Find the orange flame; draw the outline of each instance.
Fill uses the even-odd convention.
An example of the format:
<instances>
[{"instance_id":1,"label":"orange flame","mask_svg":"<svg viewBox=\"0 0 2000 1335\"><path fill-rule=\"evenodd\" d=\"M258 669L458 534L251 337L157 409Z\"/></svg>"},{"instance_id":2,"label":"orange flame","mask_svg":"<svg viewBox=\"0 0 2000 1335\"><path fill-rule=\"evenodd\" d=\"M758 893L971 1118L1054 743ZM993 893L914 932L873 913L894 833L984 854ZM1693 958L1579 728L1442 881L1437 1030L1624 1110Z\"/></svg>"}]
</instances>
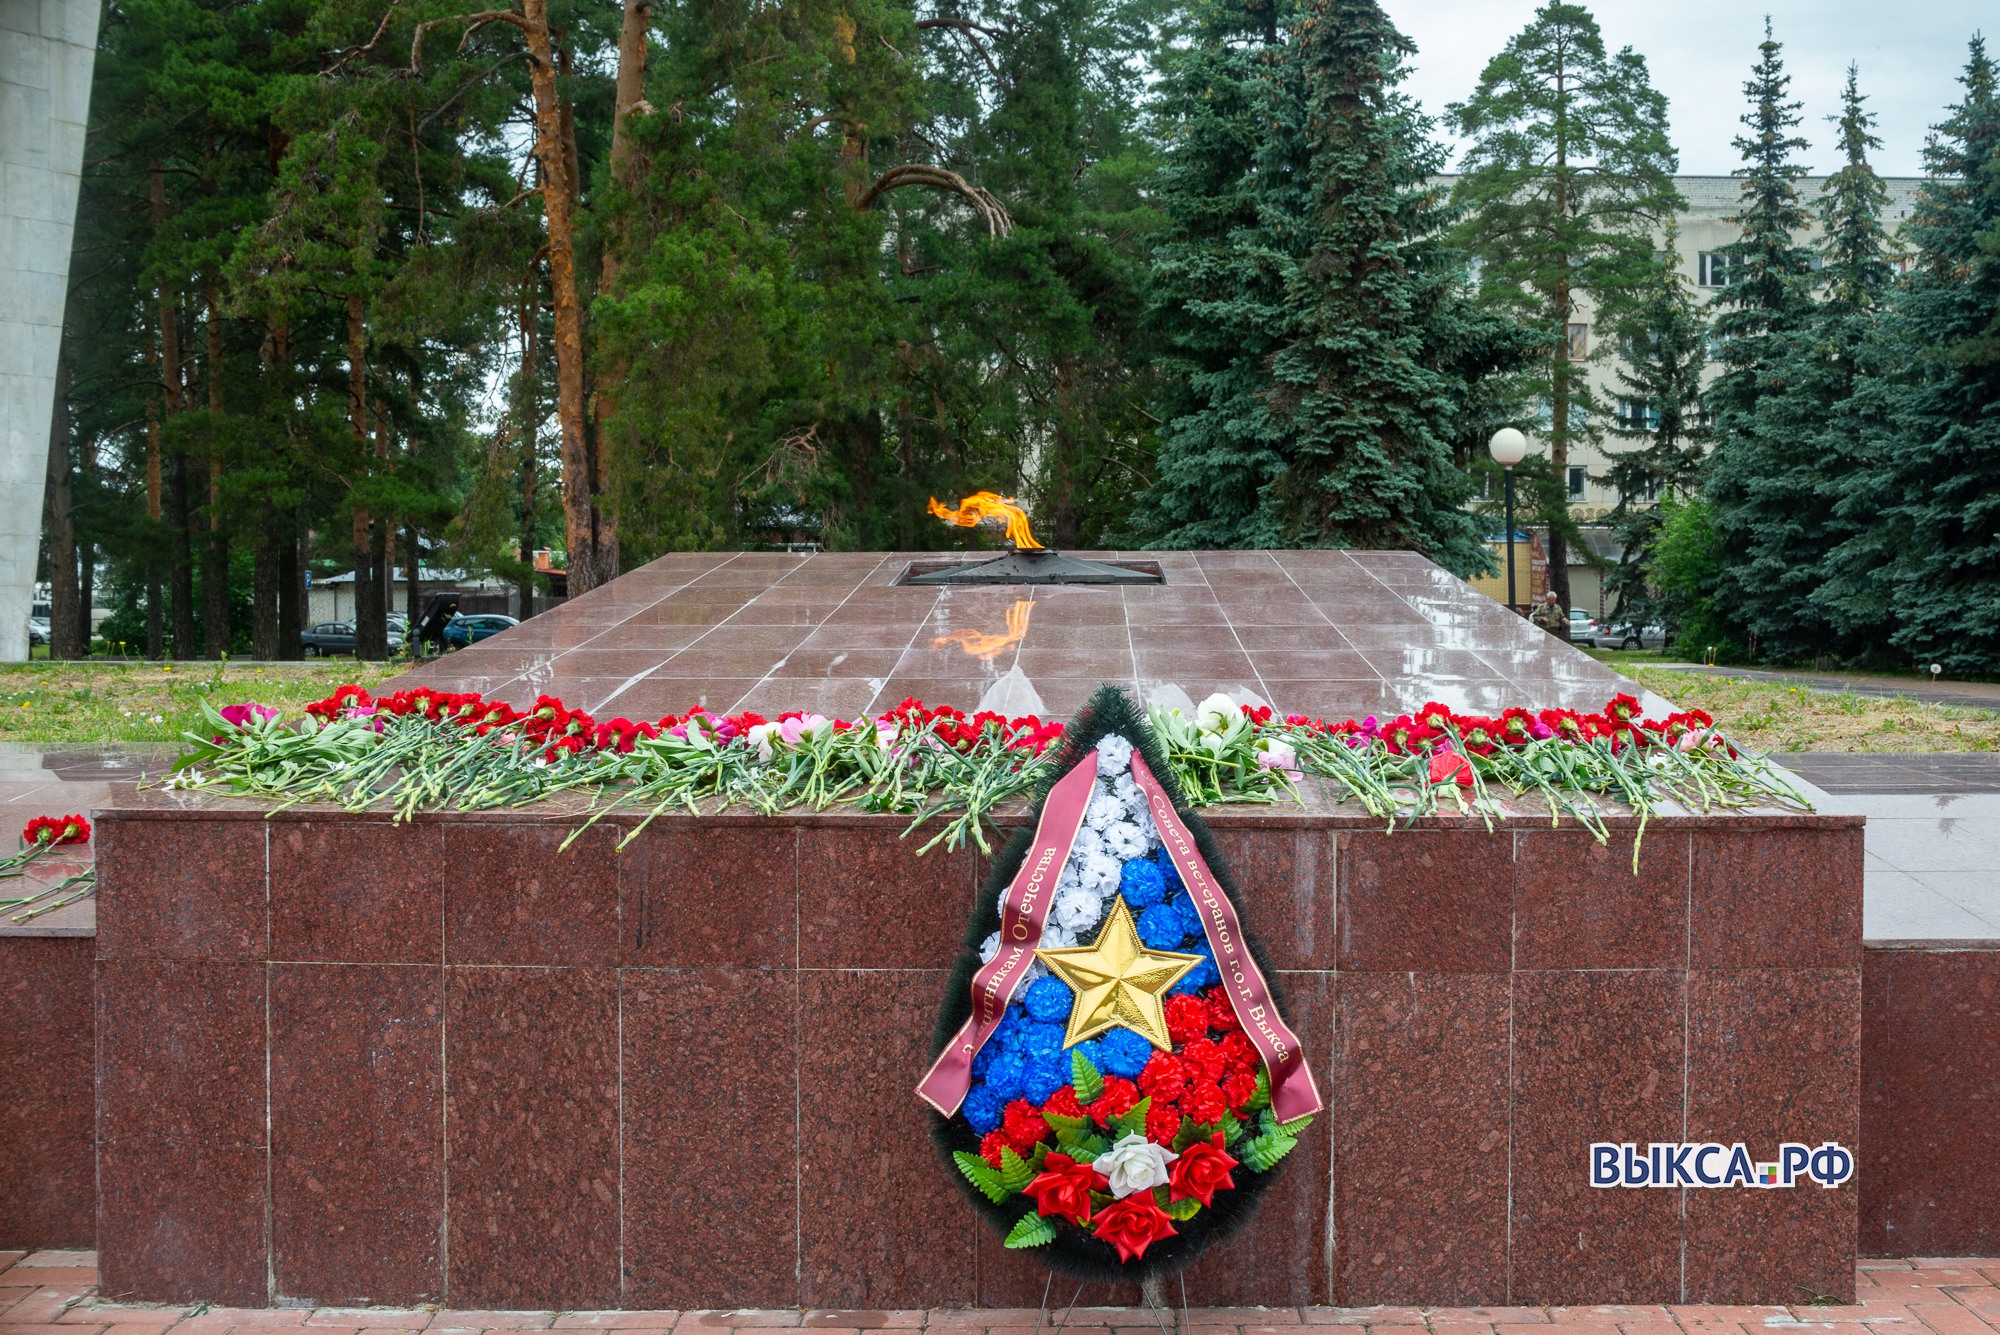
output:
<instances>
[{"instance_id":1,"label":"orange flame","mask_svg":"<svg viewBox=\"0 0 2000 1335\"><path fill-rule=\"evenodd\" d=\"M1017 600L1013 604L1006 617L1007 630L1005 635L996 635L974 629L963 630L933 639L931 647L935 649L955 643L967 654L988 662L1022 640L1027 632L1033 605L1033 600Z\"/></svg>"},{"instance_id":2,"label":"orange flame","mask_svg":"<svg viewBox=\"0 0 2000 1335\"><path fill-rule=\"evenodd\" d=\"M974 527L984 521L1004 522L1006 538L1016 548L1022 550L1037 550L1043 547L1031 534L1026 513L1009 497L1003 497L991 491L981 491L964 498L956 510L946 508L932 496L929 502L929 513L959 527Z\"/></svg>"}]
</instances>

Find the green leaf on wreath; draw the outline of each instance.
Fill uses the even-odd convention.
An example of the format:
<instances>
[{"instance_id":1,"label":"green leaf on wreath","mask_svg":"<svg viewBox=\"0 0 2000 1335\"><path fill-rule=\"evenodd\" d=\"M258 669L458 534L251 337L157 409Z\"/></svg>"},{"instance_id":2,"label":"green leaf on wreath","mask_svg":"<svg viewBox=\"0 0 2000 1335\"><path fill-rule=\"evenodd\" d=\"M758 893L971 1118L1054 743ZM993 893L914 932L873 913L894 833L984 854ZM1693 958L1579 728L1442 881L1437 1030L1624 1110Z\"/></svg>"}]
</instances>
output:
<instances>
[{"instance_id":1,"label":"green leaf on wreath","mask_svg":"<svg viewBox=\"0 0 2000 1335\"><path fill-rule=\"evenodd\" d=\"M1270 1086L1267 1072L1260 1067L1256 1076L1256 1088L1250 1099L1246 1101L1245 1108L1251 1111L1257 1111L1270 1107Z\"/></svg>"},{"instance_id":2,"label":"green leaf on wreath","mask_svg":"<svg viewBox=\"0 0 2000 1335\"><path fill-rule=\"evenodd\" d=\"M1276 1124L1276 1130L1281 1134L1296 1139L1311 1125L1314 1119L1313 1115L1309 1114L1288 1122Z\"/></svg>"},{"instance_id":3,"label":"green leaf on wreath","mask_svg":"<svg viewBox=\"0 0 2000 1335\"><path fill-rule=\"evenodd\" d=\"M1128 1110L1113 1119L1113 1125L1119 1137L1131 1134L1145 1134L1147 1116L1150 1111L1150 1096L1142 1098Z\"/></svg>"},{"instance_id":4,"label":"green leaf on wreath","mask_svg":"<svg viewBox=\"0 0 2000 1335\"><path fill-rule=\"evenodd\" d=\"M1219 1125L1214 1123L1197 1123L1184 1115L1177 1133L1169 1148L1177 1155L1194 1143L1208 1141L1215 1131L1219 1129Z\"/></svg>"},{"instance_id":5,"label":"green leaf on wreath","mask_svg":"<svg viewBox=\"0 0 2000 1335\"><path fill-rule=\"evenodd\" d=\"M964 1176L994 1203L1002 1203L1013 1193L1003 1183L999 1173L977 1154L961 1150L954 1152L953 1157Z\"/></svg>"},{"instance_id":6,"label":"green leaf on wreath","mask_svg":"<svg viewBox=\"0 0 2000 1335\"><path fill-rule=\"evenodd\" d=\"M1221 1124L1225 1137L1225 1144L1229 1146L1235 1146L1245 1134L1245 1128L1241 1119L1233 1112L1225 1112Z\"/></svg>"},{"instance_id":7,"label":"green leaf on wreath","mask_svg":"<svg viewBox=\"0 0 2000 1335\"><path fill-rule=\"evenodd\" d=\"M1178 1222L1184 1222L1193 1218L1199 1211L1201 1206L1199 1201L1191 1197L1167 1205L1165 1209L1170 1218Z\"/></svg>"},{"instance_id":8,"label":"green leaf on wreath","mask_svg":"<svg viewBox=\"0 0 2000 1335\"><path fill-rule=\"evenodd\" d=\"M1065 1131L1081 1132L1092 1124L1087 1116L1073 1116L1045 1111L1041 1114L1047 1124L1059 1134Z\"/></svg>"},{"instance_id":9,"label":"green leaf on wreath","mask_svg":"<svg viewBox=\"0 0 2000 1335\"><path fill-rule=\"evenodd\" d=\"M1046 1245L1054 1240L1056 1232L1053 1222L1035 1212L1029 1212L1021 1217L1010 1230L1005 1239L1004 1246L1011 1249L1024 1249Z\"/></svg>"},{"instance_id":10,"label":"green leaf on wreath","mask_svg":"<svg viewBox=\"0 0 2000 1335\"><path fill-rule=\"evenodd\" d=\"M1269 1171L1293 1149L1297 1142L1291 1137L1267 1133L1250 1140L1239 1152L1240 1160L1253 1170L1260 1173Z\"/></svg>"},{"instance_id":11,"label":"green leaf on wreath","mask_svg":"<svg viewBox=\"0 0 2000 1335\"><path fill-rule=\"evenodd\" d=\"M1102 1096L1104 1086L1102 1076L1094 1065L1081 1051L1072 1053L1073 1084L1079 1101L1085 1104L1093 1103Z\"/></svg>"},{"instance_id":12,"label":"green leaf on wreath","mask_svg":"<svg viewBox=\"0 0 2000 1335\"><path fill-rule=\"evenodd\" d=\"M1019 1193L1032 1181L1036 1171L1010 1147L1003 1147L1001 1154L1002 1163L999 1173L999 1182L1009 1193Z\"/></svg>"}]
</instances>

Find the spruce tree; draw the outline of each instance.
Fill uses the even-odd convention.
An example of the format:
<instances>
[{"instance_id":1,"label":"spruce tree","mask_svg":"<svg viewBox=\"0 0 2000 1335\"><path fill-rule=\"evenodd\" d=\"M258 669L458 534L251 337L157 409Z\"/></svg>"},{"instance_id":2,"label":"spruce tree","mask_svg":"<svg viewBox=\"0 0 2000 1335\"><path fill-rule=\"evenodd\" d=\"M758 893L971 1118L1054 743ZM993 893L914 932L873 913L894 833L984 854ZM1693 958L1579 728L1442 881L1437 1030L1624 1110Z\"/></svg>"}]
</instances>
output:
<instances>
[{"instance_id":1,"label":"spruce tree","mask_svg":"<svg viewBox=\"0 0 2000 1335\"><path fill-rule=\"evenodd\" d=\"M1620 621L1636 624L1665 623L1670 634L1677 629L1660 597L1652 566L1668 503L1692 494L1701 468L1708 432L1701 405L1708 328L1705 311L1681 271L1677 229L1670 219L1654 275L1635 307L1618 327L1622 358L1616 377L1627 397L1639 406L1639 417L1621 424L1618 434L1635 443L1634 447L1613 452L1607 475L1619 498L1609 519L1622 551L1619 564L1606 580Z\"/></svg>"},{"instance_id":2,"label":"spruce tree","mask_svg":"<svg viewBox=\"0 0 2000 1335\"><path fill-rule=\"evenodd\" d=\"M1862 352L1863 379L1837 427L1851 451L1839 485L1838 517L1851 534L1829 560L1831 578L1820 598L1850 635L1882 634L1904 662L1938 663L1952 673L1989 675L2000 671L2000 321L2000 95L1994 63L1976 37L1961 81L1965 93L1925 148L1928 179L1901 236L1914 247L1914 268L1892 297L1877 335Z\"/></svg>"},{"instance_id":3,"label":"spruce tree","mask_svg":"<svg viewBox=\"0 0 2000 1335\"><path fill-rule=\"evenodd\" d=\"M1818 202L1824 297L1755 337L1765 350L1755 370L1762 382L1748 416L1734 410L1727 419L1737 427L1728 453L1718 458L1711 484L1728 563L1722 584L1731 614L1754 638L1761 655L1776 660L1863 652L1866 645L1838 632L1818 592L1827 577L1827 555L1845 536L1833 510L1843 463L1842 434L1835 424L1855 386L1858 355L1876 323L1892 277L1881 219L1888 191L1868 163L1868 152L1880 147L1858 86L1858 73L1851 67L1837 123L1844 163L1827 182Z\"/></svg>"},{"instance_id":4,"label":"spruce tree","mask_svg":"<svg viewBox=\"0 0 2000 1335\"><path fill-rule=\"evenodd\" d=\"M1532 516L1548 525L1551 584L1564 603L1569 603L1567 547L1576 538L1567 503L1566 480L1571 445L1601 437L1604 405L1595 400L1570 330L1588 311L1599 326L1612 326L1653 277L1653 232L1682 202L1672 181L1677 161L1667 133L1667 99L1652 87L1645 59L1628 48L1609 54L1593 15L1581 4L1547 3L1487 66L1472 96L1448 109L1460 134L1472 140L1454 196L1467 213L1457 236L1483 263L1484 298L1541 329L1544 355L1529 380L1545 407L1550 469L1530 496Z\"/></svg>"}]
</instances>

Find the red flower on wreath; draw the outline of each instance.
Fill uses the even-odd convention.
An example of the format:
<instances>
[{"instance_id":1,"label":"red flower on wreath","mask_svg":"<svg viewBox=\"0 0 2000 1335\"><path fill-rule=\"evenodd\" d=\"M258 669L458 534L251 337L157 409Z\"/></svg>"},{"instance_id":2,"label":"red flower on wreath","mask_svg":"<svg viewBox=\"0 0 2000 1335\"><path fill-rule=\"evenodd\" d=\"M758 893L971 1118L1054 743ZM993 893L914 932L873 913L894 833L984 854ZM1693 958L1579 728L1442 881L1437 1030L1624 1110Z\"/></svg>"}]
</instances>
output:
<instances>
[{"instance_id":1,"label":"red flower on wreath","mask_svg":"<svg viewBox=\"0 0 2000 1335\"><path fill-rule=\"evenodd\" d=\"M1141 1092L1154 1100L1155 1104L1170 1102L1178 1097L1188 1078L1188 1073L1181 1060L1170 1053L1154 1052L1138 1075L1136 1083Z\"/></svg>"},{"instance_id":2,"label":"red flower on wreath","mask_svg":"<svg viewBox=\"0 0 2000 1335\"><path fill-rule=\"evenodd\" d=\"M1170 1146L1180 1130L1182 1114L1172 1103L1157 1102L1149 1106L1145 1127L1145 1134L1147 1139L1159 1145Z\"/></svg>"},{"instance_id":3,"label":"red flower on wreath","mask_svg":"<svg viewBox=\"0 0 2000 1335\"><path fill-rule=\"evenodd\" d=\"M1169 997L1165 1004L1165 1017L1171 1039L1177 1044L1204 1036L1211 1024L1210 1009L1201 997L1184 993Z\"/></svg>"},{"instance_id":4,"label":"red flower on wreath","mask_svg":"<svg viewBox=\"0 0 2000 1335\"><path fill-rule=\"evenodd\" d=\"M1108 1190L1108 1179L1090 1164L1077 1162L1065 1153L1051 1151L1046 1157L1044 1170L1028 1183L1022 1192L1035 1200L1040 1215L1067 1219L1079 1225L1087 1224L1091 1216L1091 1192Z\"/></svg>"},{"instance_id":5,"label":"red flower on wreath","mask_svg":"<svg viewBox=\"0 0 2000 1335\"><path fill-rule=\"evenodd\" d=\"M1043 1105L1043 1113L1071 1117L1080 1117L1084 1115L1084 1109L1078 1100L1073 1086L1065 1085L1057 1090Z\"/></svg>"},{"instance_id":6,"label":"red flower on wreath","mask_svg":"<svg viewBox=\"0 0 2000 1335\"><path fill-rule=\"evenodd\" d=\"M1001 1131L1009 1145L1025 1158L1039 1141L1051 1134L1051 1129L1038 1106L1024 1099L1015 1099L1004 1109Z\"/></svg>"},{"instance_id":7,"label":"red flower on wreath","mask_svg":"<svg viewBox=\"0 0 2000 1335\"><path fill-rule=\"evenodd\" d=\"M1181 1113L1198 1124L1211 1124L1220 1121L1230 1102L1218 1084L1203 1081L1190 1085L1183 1094L1179 1103Z\"/></svg>"},{"instance_id":8,"label":"red flower on wreath","mask_svg":"<svg viewBox=\"0 0 2000 1335\"><path fill-rule=\"evenodd\" d=\"M1215 1042L1204 1038L1192 1040L1183 1046L1179 1059L1186 1072L1186 1078L1193 1081L1217 1081L1226 1071L1228 1063L1223 1048Z\"/></svg>"},{"instance_id":9,"label":"red flower on wreath","mask_svg":"<svg viewBox=\"0 0 2000 1335\"><path fill-rule=\"evenodd\" d=\"M986 1134L981 1140L979 1154L989 1165L997 1170L1002 1168L1003 1164L1002 1150L1010 1147L1004 1131L997 1129Z\"/></svg>"},{"instance_id":10,"label":"red flower on wreath","mask_svg":"<svg viewBox=\"0 0 2000 1335\"><path fill-rule=\"evenodd\" d=\"M1220 1087L1230 1109L1240 1111L1255 1094L1257 1082L1254 1075L1238 1071L1226 1076L1222 1082Z\"/></svg>"},{"instance_id":11,"label":"red flower on wreath","mask_svg":"<svg viewBox=\"0 0 2000 1335\"><path fill-rule=\"evenodd\" d=\"M1139 1101L1140 1095L1136 1086L1131 1082L1120 1077L1110 1076L1103 1079L1103 1090L1099 1098L1088 1106L1087 1110L1094 1121L1101 1127L1108 1127L1112 1119L1131 1109Z\"/></svg>"},{"instance_id":12,"label":"red flower on wreath","mask_svg":"<svg viewBox=\"0 0 2000 1335\"><path fill-rule=\"evenodd\" d=\"M1196 1199L1204 1206L1212 1206L1213 1192L1235 1187L1230 1171L1239 1163L1224 1150L1225 1135L1218 1130L1206 1142L1198 1141L1187 1146L1169 1168L1170 1200Z\"/></svg>"},{"instance_id":13,"label":"red flower on wreath","mask_svg":"<svg viewBox=\"0 0 2000 1335\"><path fill-rule=\"evenodd\" d=\"M1212 1029L1226 1034L1240 1030L1240 1023L1235 1013L1234 1007L1226 993L1219 988L1209 992L1205 998L1209 1015L1208 1025Z\"/></svg>"},{"instance_id":14,"label":"red flower on wreath","mask_svg":"<svg viewBox=\"0 0 2000 1335\"><path fill-rule=\"evenodd\" d=\"M1117 1201L1097 1213L1094 1231L1096 1235L1116 1248L1121 1262L1142 1258L1150 1244L1177 1233L1170 1218L1156 1202L1150 1192L1141 1192Z\"/></svg>"},{"instance_id":15,"label":"red flower on wreath","mask_svg":"<svg viewBox=\"0 0 2000 1335\"><path fill-rule=\"evenodd\" d=\"M61 817L39 816L29 820L22 833L22 841L29 845L56 845L88 842L91 832L90 824L81 813Z\"/></svg>"}]
</instances>

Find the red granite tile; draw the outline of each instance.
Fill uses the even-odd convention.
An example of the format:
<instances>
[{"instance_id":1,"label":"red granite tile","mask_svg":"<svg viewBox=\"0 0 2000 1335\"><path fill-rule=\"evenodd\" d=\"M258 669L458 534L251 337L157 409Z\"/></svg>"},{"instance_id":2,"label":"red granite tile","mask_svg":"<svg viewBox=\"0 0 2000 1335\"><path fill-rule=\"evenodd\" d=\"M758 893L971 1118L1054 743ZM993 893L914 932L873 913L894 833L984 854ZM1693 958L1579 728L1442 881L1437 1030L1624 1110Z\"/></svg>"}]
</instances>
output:
<instances>
[{"instance_id":1,"label":"red granite tile","mask_svg":"<svg viewBox=\"0 0 2000 1335\"><path fill-rule=\"evenodd\" d=\"M371 963L441 963L442 955L443 842L439 825L350 819L273 823L270 835L271 957L283 960Z\"/></svg>"},{"instance_id":2,"label":"red granite tile","mask_svg":"<svg viewBox=\"0 0 2000 1335\"><path fill-rule=\"evenodd\" d=\"M1352 833L1341 835L1338 913L1341 968L1366 971L1501 971L1509 968L1512 904L1511 838L1478 832L1398 832L1394 834Z\"/></svg>"},{"instance_id":3,"label":"red granite tile","mask_svg":"<svg viewBox=\"0 0 2000 1335\"><path fill-rule=\"evenodd\" d=\"M1506 1297L1509 980L1504 974L1349 974L1338 981L1333 1070L1328 1075L1333 1143L1335 1244L1332 1301L1341 1305L1498 1302Z\"/></svg>"},{"instance_id":4,"label":"red granite tile","mask_svg":"<svg viewBox=\"0 0 2000 1335\"><path fill-rule=\"evenodd\" d=\"M1669 1302L1680 1297L1680 1193L1670 1191L1593 1189L1587 1176L1592 1141L1647 1142L1680 1140L1683 1115L1685 973L1674 971L1557 971L1516 974L1513 986L1513 1087L1510 1244L1512 1301L1536 1305Z\"/></svg>"},{"instance_id":5,"label":"red granite tile","mask_svg":"<svg viewBox=\"0 0 2000 1335\"><path fill-rule=\"evenodd\" d=\"M562 824L498 824L453 821L443 826L445 958L451 964L616 965L619 953L617 829L601 824L584 831L563 849L575 830Z\"/></svg>"},{"instance_id":6,"label":"red granite tile","mask_svg":"<svg viewBox=\"0 0 2000 1335\"><path fill-rule=\"evenodd\" d=\"M1616 831L1607 845L1583 831L1536 831L1517 834L1514 874L1514 958L1516 969L1607 968L1685 968L1687 957L1689 835L1653 830L1642 842L1637 875L1633 870L1632 836Z\"/></svg>"},{"instance_id":7,"label":"red granite tile","mask_svg":"<svg viewBox=\"0 0 2000 1335\"><path fill-rule=\"evenodd\" d=\"M1324 829L1271 830L1218 828L1212 831L1218 849L1240 893L1238 909L1274 968L1281 970L1330 969L1335 963L1334 891L1337 853L1335 835Z\"/></svg>"},{"instance_id":8,"label":"red granite tile","mask_svg":"<svg viewBox=\"0 0 2000 1335\"><path fill-rule=\"evenodd\" d=\"M1689 982L1688 1120L1685 1141L1744 1142L1756 1159L1773 1159L1780 1141L1857 1146L1860 1033L1859 969L1804 970L1695 971ZM1826 1189L1803 1181L1793 1189L1689 1191L1686 1195L1686 1298L1707 1303L1800 1302L1819 1295L1850 1302L1854 1294L1858 1188L1852 1179L1837 1189ZM1871 1170L1861 1161L1856 1177Z\"/></svg>"},{"instance_id":9,"label":"red granite tile","mask_svg":"<svg viewBox=\"0 0 2000 1335\"><path fill-rule=\"evenodd\" d=\"M442 1301L443 1143L442 976L437 966L275 965L271 974L271 1229L275 1291L280 1296L339 1306L424 1304Z\"/></svg>"},{"instance_id":10,"label":"red granite tile","mask_svg":"<svg viewBox=\"0 0 2000 1335\"><path fill-rule=\"evenodd\" d=\"M1996 1072L2000 1072L2000 949L1865 950L1863 972L1859 1193L1860 1251L1870 1255L1995 1256L2000 1249L2000 1116L1990 1115L1996 1100Z\"/></svg>"},{"instance_id":11,"label":"red granite tile","mask_svg":"<svg viewBox=\"0 0 2000 1335\"><path fill-rule=\"evenodd\" d=\"M1002 1238L980 1223L974 1223L974 1246L979 1306L962 1312L933 1312L928 1323L929 1330L1005 1330L1011 1335L1031 1335L1037 1308L1046 1295L1053 1312L1044 1325L1051 1325L1078 1292L1077 1282L1057 1275L1051 1284L1049 1267L1029 1252L1005 1249ZM1143 1301L1138 1284L1091 1284L1081 1292L1082 1300L1092 1303L1131 1307ZM1080 1311L1064 1331L1082 1325ZM1006 1309L1025 1313L1025 1319L1017 1321Z\"/></svg>"},{"instance_id":12,"label":"red granite tile","mask_svg":"<svg viewBox=\"0 0 2000 1335\"><path fill-rule=\"evenodd\" d=\"M628 969L623 976L624 1287L619 1301L628 1308L783 1307L798 1303L799 1165L778 1148L792 1145L797 1104L797 975L775 969ZM752 1144L773 1152L744 1152Z\"/></svg>"},{"instance_id":13,"label":"red granite tile","mask_svg":"<svg viewBox=\"0 0 2000 1335\"><path fill-rule=\"evenodd\" d=\"M582 1309L614 1306L618 1300L618 982L616 970L448 967L446 989L448 1291L453 1303L519 1309Z\"/></svg>"},{"instance_id":14,"label":"red granite tile","mask_svg":"<svg viewBox=\"0 0 2000 1335\"><path fill-rule=\"evenodd\" d=\"M1693 835L1691 915L1692 965L1697 968L1812 967L1851 966L1859 964L1862 921L1863 831L1857 827L1736 832L1703 829Z\"/></svg>"},{"instance_id":15,"label":"red granite tile","mask_svg":"<svg viewBox=\"0 0 2000 1335\"><path fill-rule=\"evenodd\" d=\"M90 1247L94 1236L95 1139L93 947L89 938L0 938L0 1090L0 1146L0 1248Z\"/></svg>"},{"instance_id":16,"label":"red granite tile","mask_svg":"<svg viewBox=\"0 0 2000 1335\"><path fill-rule=\"evenodd\" d=\"M265 1144L265 968L264 964L120 959L99 962L97 985L97 1132L100 1140L182 1140L231 1149Z\"/></svg>"},{"instance_id":17,"label":"red granite tile","mask_svg":"<svg viewBox=\"0 0 2000 1335\"><path fill-rule=\"evenodd\" d=\"M797 690L801 681L821 679L857 679L871 677L885 677L893 671L902 654L899 648L856 649L794 649L769 673L773 679L790 683Z\"/></svg>"},{"instance_id":18,"label":"red granite tile","mask_svg":"<svg viewBox=\"0 0 2000 1335\"><path fill-rule=\"evenodd\" d=\"M97 956L104 959L135 958L237 960L264 958L267 941L265 822L231 820L136 820L109 814L97 824Z\"/></svg>"},{"instance_id":19,"label":"red granite tile","mask_svg":"<svg viewBox=\"0 0 2000 1335\"><path fill-rule=\"evenodd\" d=\"M266 1269L266 1152L260 1147L228 1147L198 1140L133 1139L101 1145L98 1157L97 1243L100 1260L99 1294L110 1299L171 1303L204 1302L235 1307L263 1306L269 1297Z\"/></svg>"},{"instance_id":20,"label":"red granite tile","mask_svg":"<svg viewBox=\"0 0 2000 1335\"><path fill-rule=\"evenodd\" d=\"M984 1227L929 1150L928 1114L910 1093L931 1058L929 1039L946 975L938 970L838 971L801 973L799 1011L802 1020L798 1096L800 1110L799 1301L807 1307L896 1307L969 1305L974 1299L974 1235ZM855 1227L853 1201L868 1201L868 1227Z\"/></svg>"},{"instance_id":21,"label":"red granite tile","mask_svg":"<svg viewBox=\"0 0 2000 1335\"><path fill-rule=\"evenodd\" d=\"M746 827L718 827L698 819L656 821L619 853L620 913L625 940L623 959L628 965L791 968L797 961L797 910L795 894L798 828L795 823L774 821Z\"/></svg>"},{"instance_id":22,"label":"red granite tile","mask_svg":"<svg viewBox=\"0 0 2000 1335\"><path fill-rule=\"evenodd\" d=\"M976 867L971 848L948 852L941 844L920 857L917 851L931 836L921 830L903 839L904 818L885 818L877 825L801 829L799 836L799 964L806 968L947 968L960 948L974 898Z\"/></svg>"},{"instance_id":23,"label":"red granite tile","mask_svg":"<svg viewBox=\"0 0 2000 1335\"><path fill-rule=\"evenodd\" d=\"M1304 1133L1294 1151L1279 1165L1277 1179L1268 1185L1250 1218L1236 1234L1213 1245L1185 1271L1187 1301L1200 1307L1273 1308L1277 1311L1218 1313L1208 1319L1224 1324L1234 1318L1260 1325L1297 1317L1284 1309L1329 1301L1329 1277L1325 1262L1331 1199L1330 1175L1334 1130L1324 1113ZM1296 1033L1313 1069L1323 1099L1329 1097L1335 1023L1335 985L1331 972L1288 972L1280 975L1286 1019ZM1181 1289L1170 1286L1167 1294L1178 1300Z\"/></svg>"}]
</instances>

